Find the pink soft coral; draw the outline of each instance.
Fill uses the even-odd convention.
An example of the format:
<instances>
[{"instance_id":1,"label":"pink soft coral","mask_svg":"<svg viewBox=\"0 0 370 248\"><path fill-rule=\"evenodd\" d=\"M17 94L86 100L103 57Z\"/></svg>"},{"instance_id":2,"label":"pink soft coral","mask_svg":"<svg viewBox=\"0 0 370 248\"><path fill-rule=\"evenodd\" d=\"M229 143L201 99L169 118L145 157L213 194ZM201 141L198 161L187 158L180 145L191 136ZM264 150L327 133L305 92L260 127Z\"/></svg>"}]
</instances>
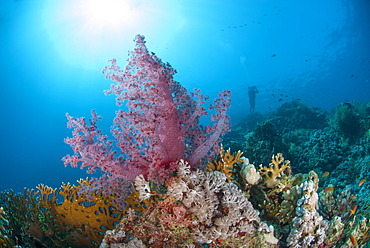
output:
<instances>
[{"instance_id":1,"label":"pink soft coral","mask_svg":"<svg viewBox=\"0 0 370 248\"><path fill-rule=\"evenodd\" d=\"M93 181L97 186L103 186L107 193L118 187L121 182L133 181L137 175L142 174L147 178L163 183L171 176L177 165L179 159L185 158L193 168L198 167L201 159L213 157L218 149L218 144L222 135L229 129L229 118L226 113L230 100L230 92L226 90L220 93L218 97L210 107L214 112L211 119L214 123L213 126L202 127L199 123L199 118L208 114L203 106L206 98L197 90L189 95L186 89L173 79L173 75L177 72L168 64L164 64L154 53L149 53L146 47L144 37L139 34L135 39L136 47L130 54L127 66L122 70L116 63L115 59L111 59L111 65L104 68L103 72L107 78L115 82L105 94L116 94L116 101L118 106L126 104L127 108L121 109L116 112L112 133L115 138L115 142L108 140L96 126L96 122L100 117L92 110L92 119L89 126L84 118L74 118L67 114L69 127L74 129L72 138L66 138L65 142L71 146L75 155L63 157L64 165L78 166L81 162L81 168L87 167L89 172L94 172L98 168L104 173L102 177Z\"/></svg>"}]
</instances>

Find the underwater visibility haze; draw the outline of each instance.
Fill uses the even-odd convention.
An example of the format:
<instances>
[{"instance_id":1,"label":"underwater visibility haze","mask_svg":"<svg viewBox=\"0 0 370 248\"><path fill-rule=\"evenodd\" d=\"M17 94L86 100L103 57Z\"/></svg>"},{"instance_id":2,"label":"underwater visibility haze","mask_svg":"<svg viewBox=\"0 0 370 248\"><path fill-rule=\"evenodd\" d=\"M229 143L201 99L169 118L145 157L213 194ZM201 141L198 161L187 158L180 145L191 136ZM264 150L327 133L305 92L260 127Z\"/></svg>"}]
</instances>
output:
<instances>
[{"instance_id":1,"label":"underwater visibility haze","mask_svg":"<svg viewBox=\"0 0 370 248\"><path fill-rule=\"evenodd\" d=\"M109 247L115 243L131 247L188 247L287 247L369 247L370 213L370 2L366 0L305 1L247 0L105 0L5 0L0 2L0 97L1 121L0 228L0 243L8 247Z\"/></svg>"}]
</instances>

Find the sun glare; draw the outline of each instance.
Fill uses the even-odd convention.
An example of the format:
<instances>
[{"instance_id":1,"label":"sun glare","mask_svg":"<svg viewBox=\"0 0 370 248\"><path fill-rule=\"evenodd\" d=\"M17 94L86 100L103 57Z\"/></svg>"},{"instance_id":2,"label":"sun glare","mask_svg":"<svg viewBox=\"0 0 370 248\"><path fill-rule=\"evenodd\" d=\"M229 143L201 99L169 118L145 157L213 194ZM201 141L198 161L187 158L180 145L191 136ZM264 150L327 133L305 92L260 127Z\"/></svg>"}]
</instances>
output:
<instances>
[{"instance_id":1,"label":"sun glare","mask_svg":"<svg viewBox=\"0 0 370 248\"><path fill-rule=\"evenodd\" d=\"M45 28L50 38L61 57L70 63L77 64L83 64L84 67L96 68L100 68L101 65L95 65L100 61L105 61L114 54L118 54L131 49L132 45L132 39L138 34L143 34L155 41L157 36L163 43L167 40L182 27L184 20L179 12L173 11L179 8L175 0L168 1L156 0L65 0L61 1L51 0L45 0L43 16Z\"/></svg>"},{"instance_id":2,"label":"sun glare","mask_svg":"<svg viewBox=\"0 0 370 248\"><path fill-rule=\"evenodd\" d=\"M131 19L134 17L134 10L132 6L129 1L125 0L90 0L86 1L82 1L81 4L82 4L81 8L84 13L87 22L92 25L99 26L110 26L110 27L118 25L128 24L136 20Z\"/></svg>"}]
</instances>

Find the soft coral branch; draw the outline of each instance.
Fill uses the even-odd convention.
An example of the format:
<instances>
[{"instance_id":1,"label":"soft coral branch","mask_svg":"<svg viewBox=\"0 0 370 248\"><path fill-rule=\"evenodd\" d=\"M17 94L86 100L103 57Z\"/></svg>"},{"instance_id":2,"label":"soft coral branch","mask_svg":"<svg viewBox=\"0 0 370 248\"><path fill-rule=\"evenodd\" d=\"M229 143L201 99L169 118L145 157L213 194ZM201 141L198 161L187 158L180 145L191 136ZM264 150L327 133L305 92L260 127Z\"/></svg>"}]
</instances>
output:
<instances>
[{"instance_id":1,"label":"soft coral branch","mask_svg":"<svg viewBox=\"0 0 370 248\"><path fill-rule=\"evenodd\" d=\"M164 64L154 53L149 53L145 45L144 37L139 35L135 39L136 47L130 54L127 66L122 70L114 58L111 63L102 70L106 77L114 82L106 93L116 95L117 106L126 105L127 111L121 109L117 111L111 131L116 142L109 141L96 126L96 122L100 117L92 111L93 118L89 127L84 118L74 118L68 115L69 127L73 129L73 138L67 138L66 143L72 146L75 153L72 157L68 155L64 158L64 163L74 166L81 162L81 168L87 167L90 173L99 168L105 173L102 178L109 180L113 178L131 181L138 175L142 174L147 178L163 182L168 179L176 168L179 160L186 158L193 167L198 166L201 159L205 157L213 157L217 151L218 144L222 135L229 129L228 118L226 111L229 106L230 96L230 91L223 91L210 108L214 111L212 118L214 125L205 127L199 124L200 117L207 115L207 111L203 106L207 99L197 89L194 93L188 94L186 89L173 79L173 75L177 72L168 64Z\"/></svg>"},{"instance_id":2,"label":"soft coral branch","mask_svg":"<svg viewBox=\"0 0 370 248\"><path fill-rule=\"evenodd\" d=\"M122 166L122 156L116 156L116 151L113 150L112 141L108 140L106 135L103 135L101 131L96 124L101 117L96 114L94 110L91 111L92 117L90 121L90 125L87 124L85 118L74 118L67 113L66 115L68 120L68 127L73 129L72 133L73 137L65 139L65 143L70 145L74 152L73 156L67 155L62 159L65 165L69 164L73 167L77 167L81 163L81 169L86 168L88 173L94 173L98 167L105 173L105 176L119 178L130 181L135 179L134 175L141 172L140 167L130 168ZM136 173L128 173L128 170L136 170Z\"/></svg>"}]
</instances>

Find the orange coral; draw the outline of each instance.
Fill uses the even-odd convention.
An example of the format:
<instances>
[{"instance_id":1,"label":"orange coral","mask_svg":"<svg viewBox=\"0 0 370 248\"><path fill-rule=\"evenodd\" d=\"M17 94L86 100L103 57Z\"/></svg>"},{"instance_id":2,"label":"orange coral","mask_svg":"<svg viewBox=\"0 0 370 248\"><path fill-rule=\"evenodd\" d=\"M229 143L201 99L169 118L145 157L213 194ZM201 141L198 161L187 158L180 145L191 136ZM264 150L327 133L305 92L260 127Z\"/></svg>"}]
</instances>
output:
<instances>
[{"instance_id":1,"label":"orange coral","mask_svg":"<svg viewBox=\"0 0 370 248\"><path fill-rule=\"evenodd\" d=\"M266 186L270 188L276 186L278 183L277 179L281 178L285 175L290 175L291 170L290 165L290 161L288 160L284 160L283 154L279 153L275 156L274 154L272 157L272 161L269 165L269 167L263 167L261 164L259 172L264 179L264 181L262 182L266 183Z\"/></svg>"},{"instance_id":2,"label":"orange coral","mask_svg":"<svg viewBox=\"0 0 370 248\"><path fill-rule=\"evenodd\" d=\"M79 243L84 238L98 245L104 234L107 229L114 229L114 224L119 222L122 216L122 212L117 210L114 204L112 204L113 195L107 197L100 194L93 193L92 199L83 194L78 194L78 191L83 184L88 185L87 179L85 180L80 180L78 186L63 183L60 189L53 189L42 184L37 186L38 192L35 194L40 194L40 199L42 207L48 209L58 225L61 227L71 227L77 231L70 237L73 239L79 239ZM62 197L63 198L61 202L57 201Z\"/></svg>"},{"instance_id":3,"label":"orange coral","mask_svg":"<svg viewBox=\"0 0 370 248\"><path fill-rule=\"evenodd\" d=\"M211 161L213 162L208 162L206 169L206 171L212 172L213 171L219 171L225 174L228 182L234 181L233 176L233 172L234 166L237 162L241 162L242 161L241 157L243 154L243 152L239 151L235 153L231 154L231 152L230 148L225 152L223 146L221 146L217 160Z\"/></svg>"},{"instance_id":4,"label":"orange coral","mask_svg":"<svg viewBox=\"0 0 370 248\"><path fill-rule=\"evenodd\" d=\"M134 190L134 191L126 200L128 206L124 210L123 212L127 212L129 210L127 209L132 209L140 213L144 212L147 208L149 206L150 202L152 202L154 197L151 198L153 199L144 200L140 200L139 197L139 192L136 190Z\"/></svg>"}]
</instances>

